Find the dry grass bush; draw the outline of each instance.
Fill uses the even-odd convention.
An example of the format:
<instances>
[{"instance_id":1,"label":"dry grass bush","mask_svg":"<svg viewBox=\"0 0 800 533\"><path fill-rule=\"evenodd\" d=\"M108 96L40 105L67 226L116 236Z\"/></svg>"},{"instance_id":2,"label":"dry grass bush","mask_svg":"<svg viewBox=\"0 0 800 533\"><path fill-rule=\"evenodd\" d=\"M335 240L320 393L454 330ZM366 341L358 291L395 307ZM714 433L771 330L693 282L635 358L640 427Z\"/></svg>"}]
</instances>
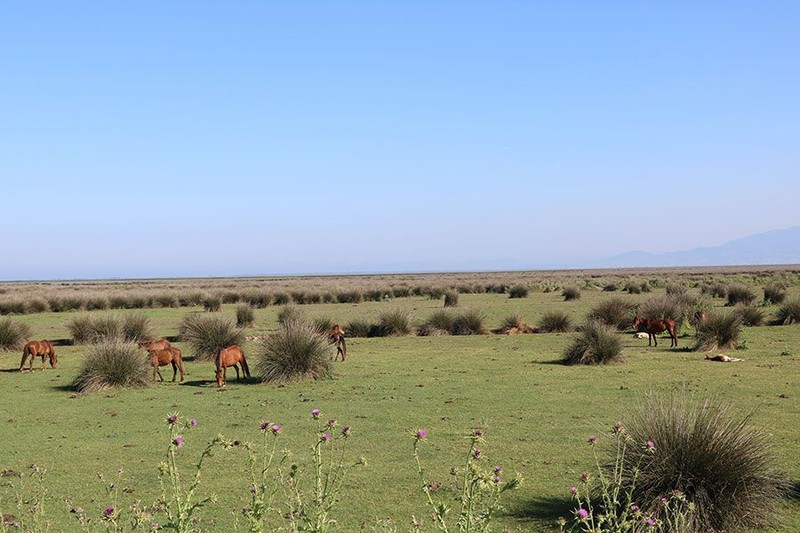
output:
<instances>
[{"instance_id":1,"label":"dry grass bush","mask_svg":"<svg viewBox=\"0 0 800 533\"><path fill-rule=\"evenodd\" d=\"M785 301L787 294L787 290L786 286L778 283L770 283L764 287L764 302L770 304L780 304Z\"/></svg>"},{"instance_id":2,"label":"dry grass bush","mask_svg":"<svg viewBox=\"0 0 800 533\"><path fill-rule=\"evenodd\" d=\"M637 310L637 314L645 318L660 319L658 320L669 319L674 320L679 330L690 315L691 316L695 307L693 299L684 293L679 293L675 295L667 295L651 297L640 305Z\"/></svg>"},{"instance_id":3,"label":"dry grass bush","mask_svg":"<svg viewBox=\"0 0 800 533\"><path fill-rule=\"evenodd\" d=\"M91 346L88 351L78 375L73 384L81 392L90 392L125 387L147 387L150 383L150 363L134 343L127 343L117 340L112 340Z\"/></svg>"},{"instance_id":4,"label":"dry grass bush","mask_svg":"<svg viewBox=\"0 0 800 533\"><path fill-rule=\"evenodd\" d=\"M142 314L134 313L123 315L120 320L120 329L123 340L129 342L136 342L153 339L154 335L151 323L149 317Z\"/></svg>"},{"instance_id":5,"label":"dry grass bush","mask_svg":"<svg viewBox=\"0 0 800 533\"><path fill-rule=\"evenodd\" d=\"M311 320L311 324L316 328L316 330L322 334L327 335L331 330L333 328L334 322L330 317L316 317Z\"/></svg>"},{"instance_id":6,"label":"dry grass bush","mask_svg":"<svg viewBox=\"0 0 800 533\"><path fill-rule=\"evenodd\" d=\"M418 335L423 336L427 336L450 335L452 328L454 318L454 314L450 311L440 310L432 313L418 328Z\"/></svg>"},{"instance_id":7,"label":"dry grass bush","mask_svg":"<svg viewBox=\"0 0 800 533\"><path fill-rule=\"evenodd\" d=\"M777 314L776 320L776 324L783 325L800 324L800 299L796 300L788 301L781 306Z\"/></svg>"},{"instance_id":8,"label":"dry grass bush","mask_svg":"<svg viewBox=\"0 0 800 533\"><path fill-rule=\"evenodd\" d=\"M349 322L345 327L346 335L349 337L369 337L372 326L369 322L362 320L355 319Z\"/></svg>"},{"instance_id":9,"label":"dry grass bush","mask_svg":"<svg viewBox=\"0 0 800 533\"><path fill-rule=\"evenodd\" d=\"M318 331L314 325L304 320L290 320L281 324L277 332L263 339L256 355L258 372L262 381L267 382L283 382L295 379L316 379L332 377L331 346L326 336Z\"/></svg>"},{"instance_id":10,"label":"dry grass bush","mask_svg":"<svg viewBox=\"0 0 800 533\"><path fill-rule=\"evenodd\" d=\"M573 330L572 319L565 313L557 311L551 311L546 313L538 320L537 331L541 333L566 332Z\"/></svg>"},{"instance_id":11,"label":"dry grass bush","mask_svg":"<svg viewBox=\"0 0 800 533\"><path fill-rule=\"evenodd\" d=\"M741 336L742 320L738 315L732 312L730 313L709 313L703 323L698 326L696 340L693 349L703 351L714 351L720 349L727 349L736 347Z\"/></svg>"},{"instance_id":12,"label":"dry grass bush","mask_svg":"<svg viewBox=\"0 0 800 533\"><path fill-rule=\"evenodd\" d=\"M615 292L619 290L619 288L617 284L612 282L613 283L608 283L603 286L602 289L605 292Z\"/></svg>"},{"instance_id":13,"label":"dry grass bush","mask_svg":"<svg viewBox=\"0 0 800 533\"><path fill-rule=\"evenodd\" d=\"M480 311L476 309L468 309L455 316L451 327L451 333L454 335L484 335L490 332L485 325L485 315Z\"/></svg>"},{"instance_id":14,"label":"dry grass bush","mask_svg":"<svg viewBox=\"0 0 800 533\"><path fill-rule=\"evenodd\" d=\"M384 312L380 314L377 329L379 336L401 336L413 334L412 320L412 316L410 312L402 309L395 309Z\"/></svg>"},{"instance_id":15,"label":"dry grass bush","mask_svg":"<svg viewBox=\"0 0 800 533\"><path fill-rule=\"evenodd\" d=\"M509 298L527 298L529 294L530 290L527 286L521 285L513 285L509 290Z\"/></svg>"},{"instance_id":16,"label":"dry grass bush","mask_svg":"<svg viewBox=\"0 0 800 533\"><path fill-rule=\"evenodd\" d=\"M458 305L459 297L458 293L452 290L448 290L444 295L444 307L457 307Z\"/></svg>"},{"instance_id":17,"label":"dry grass bush","mask_svg":"<svg viewBox=\"0 0 800 533\"><path fill-rule=\"evenodd\" d=\"M181 341L188 343L192 348L196 358L203 360L209 360L223 348L234 345L242 345L245 339L243 330L237 327L233 320L218 315L208 314L188 314L181 322L179 326L179 333Z\"/></svg>"},{"instance_id":18,"label":"dry grass bush","mask_svg":"<svg viewBox=\"0 0 800 533\"><path fill-rule=\"evenodd\" d=\"M286 305L280 309L277 315L278 324L281 325L290 321L306 321L307 319L306 313L300 308L294 305Z\"/></svg>"},{"instance_id":19,"label":"dry grass bush","mask_svg":"<svg viewBox=\"0 0 800 533\"><path fill-rule=\"evenodd\" d=\"M162 293L157 295L153 299L154 303L163 308L175 308L179 307L179 299L175 294L171 293Z\"/></svg>"},{"instance_id":20,"label":"dry grass bush","mask_svg":"<svg viewBox=\"0 0 800 533\"><path fill-rule=\"evenodd\" d=\"M117 340L120 336L121 330L119 322L111 317L105 317L86 314L82 314L71 319L66 326L73 343L77 345L95 343L106 341Z\"/></svg>"},{"instance_id":21,"label":"dry grass bush","mask_svg":"<svg viewBox=\"0 0 800 533\"><path fill-rule=\"evenodd\" d=\"M670 283L665 286L665 291L667 295L682 295L688 293L688 288L684 285L674 283Z\"/></svg>"},{"instance_id":22,"label":"dry grass bush","mask_svg":"<svg viewBox=\"0 0 800 533\"><path fill-rule=\"evenodd\" d=\"M495 332L502 334L529 334L534 332L534 329L525 322L521 315L517 314L513 314L504 318L499 329Z\"/></svg>"},{"instance_id":23,"label":"dry grass bush","mask_svg":"<svg viewBox=\"0 0 800 533\"><path fill-rule=\"evenodd\" d=\"M578 287L573 285L574 286L568 286L563 288L561 294L565 302L566 301L571 301L580 299L581 295L581 291Z\"/></svg>"},{"instance_id":24,"label":"dry grass bush","mask_svg":"<svg viewBox=\"0 0 800 533\"><path fill-rule=\"evenodd\" d=\"M393 297L398 298L405 298L411 296L411 289L405 285L401 287L392 287L392 291Z\"/></svg>"},{"instance_id":25,"label":"dry grass bush","mask_svg":"<svg viewBox=\"0 0 800 533\"><path fill-rule=\"evenodd\" d=\"M360 303L364 301L364 297L362 291L343 291L336 293L336 299L338 303Z\"/></svg>"},{"instance_id":26,"label":"dry grass bush","mask_svg":"<svg viewBox=\"0 0 800 533\"><path fill-rule=\"evenodd\" d=\"M445 294L446 290L440 287L427 287L424 293L429 299L436 300L443 298Z\"/></svg>"},{"instance_id":27,"label":"dry grass bush","mask_svg":"<svg viewBox=\"0 0 800 533\"><path fill-rule=\"evenodd\" d=\"M636 282L629 281L625 285L623 290L630 294L640 294L642 291L642 285L640 282Z\"/></svg>"},{"instance_id":28,"label":"dry grass bush","mask_svg":"<svg viewBox=\"0 0 800 533\"><path fill-rule=\"evenodd\" d=\"M254 291L246 294L240 299L245 302L254 308L259 309L268 307L272 302L272 295L264 291Z\"/></svg>"},{"instance_id":29,"label":"dry grass bush","mask_svg":"<svg viewBox=\"0 0 800 533\"><path fill-rule=\"evenodd\" d=\"M222 303L225 304L233 304L238 303L242 300L242 296L238 292L232 291L224 291L221 293Z\"/></svg>"},{"instance_id":30,"label":"dry grass bush","mask_svg":"<svg viewBox=\"0 0 800 533\"><path fill-rule=\"evenodd\" d=\"M27 309L29 313L42 313L48 311L48 305L45 300L36 298L29 301L27 305Z\"/></svg>"},{"instance_id":31,"label":"dry grass bush","mask_svg":"<svg viewBox=\"0 0 800 533\"><path fill-rule=\"evenodd\" d=\"M222 304L222 299L217 293L212 295L207 295L203 298L202 303L204 310L208 312L216 312L220 311Z\"/></svg>"},{"instance_id":32,"label":"dry grass bush","mask_svg":"<svg viewBox=\"0 0 800 533\"><path fill-rule=\"evenodd\" d=\"M750 305L756 300L756 293L749 287L742 284L732 284L727 287L727 301L726 305L731 307L739 304Z\"/></svg>"},{"instance_id":33,"label":"dry grass bush","mask_svg":"<svg viewBox=\"0 0 800 533\"><path fill-rule=\"evenodd\" d=\"M253 307L249 304L239 304L236 309L236 322L238 327L243 328L248 327L252 327L255 323L254 315L254 311Z\"/></svg>"},{"instance_id":34,"label":"dry grass bush","mask_svg":"<svg viewBox=\"0 0 800 533\"><path fill-rule=\"evenodd\" d=\"M572 344L566 349L563 355L563 363L570 365L582 364L589 365L604 364L623 361L622 354L622 342L614 327L594 320L589 320L581 328Z\"/></svg>"},{"instance_id":35,"label":"dry grass bush","mask_svg":"<svg viewBox=\"0 0 800 533\"><path fill-rule=\"evenodd\" d=\"M622 464L621 482L624 491L631 490L631 501L637 503L645 515L659 516L663 511L662 498L669 500L679 491L689 505L684 507L688 524L682 532L739 531L779 525L780 510L789 485L776 468L776 461L768 432L751 426L752 413L744 416L731 404L705 402L696 406L682 397L664 400L651 396L631 413L624 430L631 443L639 444L627 447ZM641 444L648 441L654 443L651 451ZM607 469L612 472L614 461L612 456Z\"/></svg>"},{"instance_id":36,"label":"dry grass bush","mask_svg":"<svg viewBox=\"0 0 800 533\"><path fill-rule=\"evenodd\" d=\"M765 319L764 311L757 307L742 305L737 305L731 313L739 318L743 326L754 327L763 326Z\"/></svg>"},{"instance_id":37,"label":"dry grass bush","mask_svg":"<svg viewBox=\"0 0 800 533\"><path fill-rule=\"evenodd\" d=\"M710 296L716 298L727 298L727 285L722 282L711 282L709 283L705 283L700 285L701 294Z\"/></svg>"},{"instance_id":38,"label":"dry grass bush","mask_svg":"<svg viewBox=\"0 0 800 533\"><path fill-rule=\"evenodd\" d=\"M0 301L0 315L21 314L19 315L26 314L28 310L26 304L23 300L14 298Z\"/></svg>"},{"instance_id":39,"label":"dry grass bush","mask_svg":"<svg viewBox=\"0 0 800 533\"><path fill-rule=\"evenodd\" d=\"M604 300L595 305L589 312L588 317L591 320L598 321L610 326L612 326L619 330L624 330L630 327L632 323L635 306L619 297L612 297Z\"/></svg>"},{"instance_id":40,"label":"dry grass bush","mask_svg":"<svg viewBox=\"0 0 800 533\"><path fill-rule=\"evenodd\" d=\"M287 305L292 302L291 297L288 293L282 292L276 292L273 296L273 304L277 306Z\"/></svg>"},{"instance_id":41,"label":"dry grass bush","mask_svg":"<svg viewBox=\"0 0 800 533\"><path fill-rule=\"evenodd\" d=\"M0 351L12 351L21 350L26 342L30 337L31 333L30 328L27 324L19 322L10 318L4 318L0 320Z\"/></svg>"}]
</instances>

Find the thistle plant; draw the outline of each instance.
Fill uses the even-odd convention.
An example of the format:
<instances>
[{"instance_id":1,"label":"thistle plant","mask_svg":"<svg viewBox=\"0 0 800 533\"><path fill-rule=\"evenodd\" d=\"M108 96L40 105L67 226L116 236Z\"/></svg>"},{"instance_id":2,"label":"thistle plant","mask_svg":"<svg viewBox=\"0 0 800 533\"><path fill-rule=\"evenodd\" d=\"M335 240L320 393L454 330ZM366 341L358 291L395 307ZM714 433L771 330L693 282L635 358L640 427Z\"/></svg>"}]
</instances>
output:
<instances>
[{"instance_id":1,"label":"thistle plant","mask_svg":"<svg viewBox=\"0 0 800 533\"><path fill-rule=\"evenodd\" d=\"M50 531L50 524L45 515L45 508L44 503L48 493L45 477L47 470L34 463L30 465L28 474L11 470L5 470L2 475L3 478L10 477L17 477L21 480L17 483L13 482L3 483L13 489L15 496L16 515L6 512L10 509L0 500L0 519L0 530L18 529L23 531L40 532Z\"/></svg>"},{"instance_id":2,"label":"thistle plant","mask_svg":"<svg viewBox=\"0 0 800 533\"><path fill-rule=\"evenodd\" d=\"M456 479L457 488L458 516L454 525L450 524L447 518L451 508L443 501L435 501L433 494L435 486L427 481L419 455L420 443L427 440L427 433L425 429L419 429L414 432L414 444L413 453L426 502L433 509L433 516L437 529L444 532L449 532L452 525L454 531L465 532L487 532L496 513L503 509L499 502L501 494L520 485L522 478L518 474L503 483L503 470L502 466L490 466L481 447L484 443L483 430L477 429L465 437L471 442L462 472L455 468L450 471ZM413 524L416 531L420 531L420 524L415 520Z\"/></svg>"},{"instance_id":3,"label":"thistle plant","mask_svg":"<svg viewBox=\"0 0 800 533\"><path fill-rule=\"evenodd\" d=\"M244 443L244 449L248 452L250 480L250 505L242 510L243 514L248 522L248 531L255 533L263 532L271 514L280 515L273 503L280 488L277 475L271 473L275 462L278 440L282 428L280 424L263 421L260 426L263 437L260 453L252 443ZM285 450L275 469L280 470L285 461L290 455L289 450Z\"/></svg>"}]
</instances>

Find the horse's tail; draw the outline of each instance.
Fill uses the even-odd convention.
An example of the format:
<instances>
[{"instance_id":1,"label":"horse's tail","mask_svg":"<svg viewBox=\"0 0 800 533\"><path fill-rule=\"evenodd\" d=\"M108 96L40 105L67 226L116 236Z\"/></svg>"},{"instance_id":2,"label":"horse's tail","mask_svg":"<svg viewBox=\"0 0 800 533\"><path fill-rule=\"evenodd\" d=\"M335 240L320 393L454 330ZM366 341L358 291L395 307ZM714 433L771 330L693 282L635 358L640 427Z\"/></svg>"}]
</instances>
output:
<instances>
[{"instance_id":1,"label":"horse's tail","mask_svg":"<svg viewBox=\"0 0 800 533\"><path fill-rule=\"evenodd\" d=\"M342 354L342 361L344 361L346 357L347 353L347 347L345 337L346 336L342 335L340 337L341 350Z\"/></svg>"},{"instance_id":2,"label":"horse's tail","mask_svg":"<svg viewBox=\"0 0 800 533\"><path fill-rule=\"evenodd\" d=\"M247 362L245 358L244 352L241 352L241 365L244 373L247 378L251 377L249 369Z\"/></svg>"}]
</instances>

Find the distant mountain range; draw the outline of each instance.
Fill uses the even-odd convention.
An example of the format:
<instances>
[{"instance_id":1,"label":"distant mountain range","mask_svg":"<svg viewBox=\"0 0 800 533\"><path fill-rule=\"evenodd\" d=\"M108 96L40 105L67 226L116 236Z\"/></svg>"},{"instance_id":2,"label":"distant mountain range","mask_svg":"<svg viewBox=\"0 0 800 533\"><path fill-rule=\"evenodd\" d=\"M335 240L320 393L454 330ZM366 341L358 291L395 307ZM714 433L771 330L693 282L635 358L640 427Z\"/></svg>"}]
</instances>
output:
<instances>
[{"instance_id":1,"label":"distant mountain range","mask_svg":"<svg viewBox=\"0 0 800 533\"><path fill-rule=\"evenodd\" d=\"M686 251L679 251L656 254L639 251L627 252L601 261L599 267L606 268L646 267L711 266L786 264L800 264L800 226L779 230L775 230L736 239L714 247L704 247Z\"/></svg>"}]
</instances>

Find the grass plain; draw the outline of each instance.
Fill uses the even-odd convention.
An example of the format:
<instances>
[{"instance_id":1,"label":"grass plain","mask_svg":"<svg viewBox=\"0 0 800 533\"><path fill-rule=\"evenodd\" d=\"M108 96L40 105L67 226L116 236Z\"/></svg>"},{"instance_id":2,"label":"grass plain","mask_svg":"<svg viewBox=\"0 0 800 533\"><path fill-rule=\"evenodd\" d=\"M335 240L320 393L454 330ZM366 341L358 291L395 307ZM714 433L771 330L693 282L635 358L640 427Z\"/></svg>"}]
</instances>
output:
<instances>
[{"instance_id":1,"label":"grass plain","mask_svg":"<svg viewBox=\"0 0 800 533\"><path fill-rule=\"evenodd\" d=\"M222 391L216 387L212 362L188 360L184 384L162 383L149 388L79 394L70 388L88 347L58 344L59 368L19 374L20 352L0 352L0 402L3 406L0 469L24 472L32 462L46 469L46 515L53 531L78 529L69 506L81 506L97 520L109 503L99 472L111 479L121 467L126 488L118 507L135 500L152 503L159 495L158 463L164 459L169 439L165 419L172 411L199 421L180 450L181 467L188 472L207 442L219 433L241 441L258 441L262 419L282 424L281 447L289 448L307 476L316 426L310 415L311 408L352 427L347 453L353 459L364 456L367 465L351 470L334 514L341 531L370 530L380 522L407 531L412 516L424 519L424 530L434 529L412 458L412 432L424 427L429 435L421 454L430 480L445 484L439 495L447 499L451 465L461 465L469 443L462 437L476 428L485 429L487 461L526 478L522 486L504 498L506 509L494 528L515 531L554 531L557 516L568 516L572 507L567 488L575 484L581 472L593 470L593 456L585 438L591 434L604 435L648 394L685 394L699 401L707 399L732 403L743 416L754 411L753 423L770 431L778 463L795 486L800 478L800 325L743 328L743 350L728 353L744 359L742 363L722 364L705 361L702 353L683 350L693 342L693 330L686 324L679 337L680 349L670 349L668 341L650 349L645 341L623 332L624 364L567 367L558 362L575 333L459 336L348 338L348 361L334 364L334 379L274 385L230 380ZM513 313L533 325L547 311L565 312L579 325L593 306L611 296L638 303L664 293L664 284L656 284L651 293L631 294L599 290L608 274L585 271L560 278L564 284L580 281L582 298L565 303L558 290L541 291L542 283L523 298L509 298L508 294L459 294L458 309L479 309L492 329ZM245 451L236 448L215 454L203 468L201 492L219 500L202 511L202 527L212 531L246 527L239 513L249 499ZM415 296L357 303L324 303L302 306L310 317L328 317L341 324L357 319L375 322L384 310L408 310L418 322L443 307L442 299ZM731 275L748 283L759 293L775 272L695 269L668 273L670 279L686 283L691 295L699 295L698 282ZM33 338L68 339L66 322L78 312L43 312L13 317L31 326ZM203 312L200 306L98 312L103 314L146 313L159 336L175 336L185 314ZM246 335L266 335L276 330L279 306L254 309L255 324ZM783 531L800 531L800 502L788 499ZM800 280L794 270L776 274L789 283L789 299L800 298ZM14 492L6 485L0 492L2 512L14 506ZM658 278L662 272L637 271L613 275ZM224 304L220 313L235 319L236 304ZM724 307L725 299L705 297L711 307ZM765 305L768 320L779 306ZM176 343L191 360L190 346Z\"/></svg>"}]
</instances>

